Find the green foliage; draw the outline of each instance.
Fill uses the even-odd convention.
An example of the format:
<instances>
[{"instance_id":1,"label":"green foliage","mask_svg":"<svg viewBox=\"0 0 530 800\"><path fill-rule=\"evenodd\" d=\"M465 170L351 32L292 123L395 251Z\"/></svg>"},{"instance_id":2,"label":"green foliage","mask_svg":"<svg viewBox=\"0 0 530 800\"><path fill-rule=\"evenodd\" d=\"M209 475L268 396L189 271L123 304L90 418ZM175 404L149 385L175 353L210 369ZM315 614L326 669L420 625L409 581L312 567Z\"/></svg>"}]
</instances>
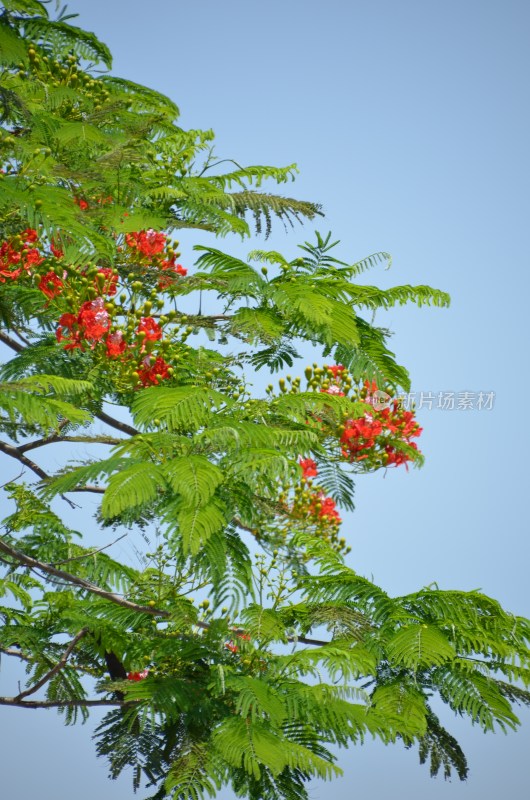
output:
<instances>
[{"instance_id":1,"label":"green foliage","mask_svg":"<svg viewBox=\"0 0 530 800\"><path fill-rule=\"evenodd\" d=\"M246 261L200 243L196 268L174 270L178 243L164 241L157 252L156 232L192 228L220 235L250 233L249 219L266 238L276 218L286 225L322 214L317 204L272 194L268 188L293 180L297 167L243 166L212 155L213 132L179 128L176 103L153 90L95 69L110 68L111 54L95 35L75 27L64 10L56 20L39 0L5 0L0 18L1 65L0 344L12 353L0 372L0 452L23 471L3 486L9 506L0 540L0 653L28 667L23 688L0 697L1 704L25 708L56 707L70 724L87 716L94 703L111 708L95 732L97 753L108 758L111 778L131 767L134 790L147 783L155 799L201 800L228 786L248 800L306 800L308 780L339 775L334 748L361 743L366 735L419 748L420 762L430 761L431 774L467 776L466 756L430 708L432 696L486 731L517 727L516 705L530 705L530 622L512 615L481 593L428 589L395 598L347 566L335 517L321 513L326 503L352 511L354 461L342 448L346 421L368 419L373 411L362 382L374 380L390 392L410 387L408 374L388 348L388 333L361 316L402 304L447 306L448 295L429 287L404 285L385 290L355 282L366 269L391 262L384 251L352 263L336 259L331 234L303 244L293 260L276 251L253 250ZM249 391L253 370L281 371L294 366L305 342L349 376L339 387L332 369L307 367L305 388L299 376L286 375L262 397ZM99 534L93 545L80 499L89 492ZM301 475L310 463L318 461L318 484ZM64 502L73 507L80 532L68 526ZM420 464L421 456L404 441L398 450ZM137 558L118 558L117 542Z\"/></svg>"}]
</instances>

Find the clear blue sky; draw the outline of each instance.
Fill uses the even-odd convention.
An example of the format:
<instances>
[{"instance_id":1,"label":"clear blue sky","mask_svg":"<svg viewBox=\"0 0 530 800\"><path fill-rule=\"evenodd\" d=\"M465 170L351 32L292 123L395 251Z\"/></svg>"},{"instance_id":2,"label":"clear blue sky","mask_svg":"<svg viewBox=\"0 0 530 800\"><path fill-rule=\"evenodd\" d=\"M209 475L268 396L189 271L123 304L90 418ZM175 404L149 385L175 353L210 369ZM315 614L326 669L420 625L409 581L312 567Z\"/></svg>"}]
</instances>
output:
<instances>
[{"instance_id":1,"label":"clear blue sky","mask_svg":"<svg viewBox=\"0 0 530 800\"><path fill-rule=\"evenodd\" d=\"M81 13L77 24L96 32L114 51L114 72L167 93L182 108L181 126L216 130L218 154L246 164L299 164L301 175L288 193L322 203L327 217L316 226L343 240L339 256L353 261L382 248L394 254L392 270L371 272L366 280L384 286L401 283L434 285L452 294L451 310L399 309L377 320L395 330L394 349L410 370L415 392L496 392L493 410L419 410L427 465L420 471L391 471L358 480L355 511L343 527L352 549L350 564L395 595L413 591L436 580L440 588L482 589L515 613L530 616L528 523L526 506L528 427L524 422L529 391L526 322L529 291L528 279L530 6L526 0L329 0L325 3L312 0L228 0L224 2L181 0L70 0L69 11ZM375 800L394 794L413 800L432 798L490 800L508 789L513 797L527 796L530 714L521 714L527 723L518 734L485 736L449 716L445 719L468 753L471 770L467 784L429 779L427 767L419 767L416 752L369 743L341 755L345 777L331 784L312 784L311 800L368 795ZM2 710L10 741L4 743L2 782L6 796L88 800L123 800L132 796L129 779L108 783L105 762L95 760L89 728L63 729L52 713ZM271 246L293 255L297 243L311 237L311 225L285 235L280 225L270 240ZM209 242L208 234L183 237L183 263L192 268L192 244ZM220 245L241 255L257 243L226 240Z\"/></svg>"}]
</instances>

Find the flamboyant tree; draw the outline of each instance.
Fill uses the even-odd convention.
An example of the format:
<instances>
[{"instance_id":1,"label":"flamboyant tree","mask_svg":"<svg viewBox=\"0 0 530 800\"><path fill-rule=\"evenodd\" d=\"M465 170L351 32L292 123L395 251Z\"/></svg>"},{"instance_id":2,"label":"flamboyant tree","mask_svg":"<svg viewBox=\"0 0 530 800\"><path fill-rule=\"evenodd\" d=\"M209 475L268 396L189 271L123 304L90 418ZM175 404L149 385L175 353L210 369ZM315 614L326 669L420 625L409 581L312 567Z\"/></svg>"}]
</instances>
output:
<instances>
[{"instance_id":1,"label":"flamboyant tree","mask_svg":"<svg viewBox=\"0 0 530 800\"><path fill-rule=\"evenodd\" d=\"M132 765L135 788L145 780L156 798L213 796L224 783L248 798L305 798L308 779L338 774L335 751L371 735L419 747L421 761L466 778L465 754L431 709L432 695L486 730L518 726L513 703L529 703L530 625L481 593L429 589L393 598L347 565L348 536L340 536L340 508L352 509L352 474L421 463L418 422L396 399L409 377L386 346L387 332L365 320L363 313L405 302L448 304L446 294L426 287L399 286L385 291L355 282L359 273L388 257L381 252L352 265L334 257L329 235L303 245L293 261L274 251L254 250L246 262L210 246L197 245L197 263L181 265L175 235L179 228L247 235L252 222L267 234L275 217L290 223L320 214L318 205L261 191L263 181L286 182L296 168L239 167L222 174L211 152L212 133L180 129L175 105L157 92L97 70L110 67L110 52L95 36L71 25L67 17L52 20L39 0L4 0L1 16L0 338L6 357L0 376L0 450L7 514L0 537L1 581L0 652L26 665L26 685L0 697L0 704L26 708L57 708L70 724L97 705L109 708L96 733L97 752L108 757L112 777ZM297 346L313 343L317 362L268 386L264 397L251 392L248 380L255 370L296 371ZM125 563L112 556L112 543L138 532L152 545ZM85 492L100 499L95 520L88 521L80 500ZM46 466L48 449L64 466L56 472Z\"/></svg>"}]
</instances>

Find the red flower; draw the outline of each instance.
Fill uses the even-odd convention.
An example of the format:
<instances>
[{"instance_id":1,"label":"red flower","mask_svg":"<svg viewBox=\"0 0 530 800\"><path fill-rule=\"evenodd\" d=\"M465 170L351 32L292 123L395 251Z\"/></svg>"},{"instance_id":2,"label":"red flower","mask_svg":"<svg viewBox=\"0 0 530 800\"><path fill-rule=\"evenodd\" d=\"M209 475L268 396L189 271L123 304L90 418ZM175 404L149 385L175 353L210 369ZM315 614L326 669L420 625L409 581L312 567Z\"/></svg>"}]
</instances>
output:
<instances>
[{"instance_id":1,"label":"red flower","mask_svg":"<svg viewBox=\"0 0 530 800\"><path fill-rule=\"evenodd\" d=\"M27 228L20 234L26 244L35 243L38 239L38 234L35 229Z\"/></svg>"},{"instance_id":2,"label":"red flower","mask_svg":"<svg viewBox=\"0 0 530 800\"><path fill-rule=\"evenodd\" d=\"M160 276L158 284L159 289L166 289L174 283L173 276L187 276L187 270L179 264L174 264L174 257L170 260L166 260L162 261L160 266L164 273Z\"/></svg>"},{"instance_id":3,"label":"red flower","mask_svg":"<svg viewBox=\"0 0 530 800\"><path fill-rule=\"evenodd\" d=\"M74 198L74 201L79 207L83 211L89 208L89 205L87 201L83 199L78 198Z\"/></svg>"},{"instance_id":4,"label":"red flower","mask_svg":"<svg viewBox=\"0 0 530 800\"><path fill-rule=\"evenodd\" d=\"M309 458L305 459L300 459L299 464L302 469L303 474L303 478L306 479L317 476L317 465L315 461Z\"/></svg>"},{"instance_id":5,"label":"red flower","mask_svg":"<svg viewBox=\"0 0 530 800\"><path fill-rule=\"evenodd\" d=\"M82 304L77 320L80 326L84 327L84 334L87 339L98 340L110 329L110 322L109 315L105 307L104 299L100 297L92 301L88 301Z\"/></svg>"},{"instance_id":6,"label":"red flower","mask_svg":"<svg viewBox=\"0 0 530 800\"><path fill-rule=\"evenodd\" d=\"M169 366L159 355L151 366L150 356L146 356L143 361L143 367L138 370L138 377L143 386L154 385L158 385L160 379L164 379L170 377Z\"/></svg>"},{"instance_id":7,"label":"red flower","mask_svg":"<svg viewBox=\"0 0 530 800\"><path fill-rule=\"evenodd\" d=\"M225 642L225 648L229 649L232 653L236 653L238 650L238 646L231 641L227 641L229 642Z\"/></svg>"},{"instance_id":8,"label":"red flower","mask_svg":"<svg viewBox=\"0 0 530 800\"><path fill-rule=\"evenodd\" d=\"M118 357L126 350L126 343L123 337L123 333L120 329L107 335L106 344L107 355L112 358Z\"/></svg>"},{"instance_id":9,"label":"red flower","mask_svg":"<svg viewBox=\"0 0 530 800\"><path fill-rule=\"evenodd\" d=\"M163 260L160 264L161 269L165 271L170 271L174 272L179 275L183 276L187 276L187 270L180 264L175 264L175 256L173 256L169 259Z\"/></svg>"},{"instance_id":10,"label":"red flower","mask_svg":"<svg viewBox=\"0 0 530 800\"><path fill-rule=\"evenodd\" d=\"M64 252L52 242L50 245L50 249L54 257L58 259L62 258L64 256Z\"/></svg>"},{"instance_id":11,"label":"red flower","mask_svg":"<svg viewBox=\"0 0 530 800\"><path fill-rule=\"evenodd\" d=\"M335 379L339 375L345 370L344 366L339 364L339 365L324 366L326 370L333 372L332 373Z\"/></svg>"},{"instance_id":12,"label":"red flower","mask_svg":"<svg viewBox=\"0 0 530 800\"><path fill-rule=\"evenodd\" d=\"M47 297L51 299L59 295L64 285L60 278L52 271L50 271L42 277L38 285L38 287Z\"/></svg>"},{"instance_id":13,"label":"red flower","mask_svg":"<svg viewBox=\"0 0 530 800\"><path fill-rule=\"evenodd\" d=\"M27 270L31 266L38 266L42 263L44 259L36 248L33 248L28 251L24 258L25 260L24 266Z\"/></svg>"},{"instance_id":14,"label":"red flower","mask_svg":"<svg viewBox=\"0 0 530 800\"><path fill-rule=\"evenodd\" d=\"M131 681L140 681L146 678L149 673L149 669L145 669L137 672L129 672L127 675L127 679Z\"/></svg>"},{"instance_id":15,"label":"red flower","mask_svg":"<svg viewBox=\"0 0 530 800\"><path fill-rule=\"evenodd\" d=\"M146 257L151 257L160 253L164 250L167 236L163 233L154 231L152 228L148 230L126 234L125 239L130 248L137 250L142 255Z\"/></svg>"},{"instance_id":16,"label":"red flower","mask_svg":"<svg viewBox=\"0 0 530 800\"><path fill-rule=\"evenodd\" d=\"M332 520L339 524L342 522L336 507L335 501L329 497L321 497L321 508L319 511L319 518L324 519Z\"/></svg>"},{"instance_id":17,"label":"red flower","mask_svg":"<svg viewBox=\"0 0 530 800\"><path fill-rule=\"evenodd\" d=\"M71 328L76 324L77 320L76 316L70 313L64 313L59 319L59 325L64 327Z\"/></svg>"},{"instance_id":18,"label":"red flower","mask_svg":"<svg viewBox=\"0 0 530 800\"><path fill-rule=\"evenodd\" d=\"M162 338L162 329L158 323L151 317L142 317L137 329L137 333L144 333L146 341L156 341Z\"/></svg>"},{"instance_id":19,"label":"red flower","mask_svg":"<svg viewBox=\"0 0 530 800\"><path fill-rule=\"evenodd\" d=\"M80 334L77 323L77 317L70 313L65 313L58 319L59 326L56 332L57 342L68 341L70 342L65 346L65 350L77 349L82 347L80 340ZM64 328L68 329L68 335L64 337L63 332Z\"/></svg>"}]
</instances>

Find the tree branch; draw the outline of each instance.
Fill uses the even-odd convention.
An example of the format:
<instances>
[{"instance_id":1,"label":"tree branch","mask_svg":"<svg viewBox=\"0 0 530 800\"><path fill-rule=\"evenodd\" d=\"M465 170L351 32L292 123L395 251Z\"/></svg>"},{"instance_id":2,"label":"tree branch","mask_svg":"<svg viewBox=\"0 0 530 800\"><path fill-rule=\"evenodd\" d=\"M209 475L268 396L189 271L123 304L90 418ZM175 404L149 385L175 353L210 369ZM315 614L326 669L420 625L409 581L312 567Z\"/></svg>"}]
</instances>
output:
<instances>
[{"instance_id":1,"label":"tree branch","mask_svg":"<svg viewBox=\"0 0 530 800\"><path fill-rule=\"evenodd\" d=\"M102 410L94 415L94 416L106 424L118 430L131 436L139 435L140 431L137 430L131 426L126 423L120 421L107 414Z\"/></svg>"},{"instance_id":2,"label":"tree branch","mask_svg":"<svg viewBox=\"0 0 530 800\"><path fill-rule=\"evenodd\" d=\"M50 701L46 700L40 701L20 701L15 697L0 697L0 705L31 709L48 708L79 707L87 707L108 706L119 707L133 704L141 701L95 700L89 700L75 699Z\"/></svg>"},{"instance_id":3,"label":"tree branch","mask_svg":"<svg viewBox=\"0 0 530 800\"><path fill-rule=\"evenodd\" d=\"M66 664L69 657L77 644L88 632L88 628L83 628L74 638L67 647L58 663L50 670L35 684L28 689L20 693L14 699L19 701L37 691L54 677Z\"/></svg>"},{"instance_id":4,"label":"tree branch","mask_svg":"<svg viewBox=\"0 0 530 800\"><path fill-rule=\"evenodd\" d=\"M49 479L49 475L34 462L25 456L23 452L18 448L5 442L0 440L0 451L20 461L22 464L30 469L42 479L45 480ZM71 508L76 508L77 505L63 495L60 496L69 504Z\"/></svg>"},{"instance_id":5,"label":"tree branch","mask_svg":"<svg viewBox=\"0 0 530 800\"><path fill-rule=\"evenodd\" d=\"M128 600L121 596L103 589L84 579L56 568L50 564L44 563L26 555L17 549L7 544L4 540L0 538L0 552L3 552L20 563L31 568L45 573L77 586L120 606L138 612L166 619L171 617L170 612L152 607L140 605ZM316 646L324 646L331 643L328 641L313 639L301 636L288 637L288 641ZM210 626L206 623L199 620L194 623L197 627L207 630ZM234 631L234 633L240 632L245 634L245 630L241 628Z\"/></svg>"},{"instance_id":6,"label":"tree branch","mask_svg":"<svg viewBox=\"0 0 530 800\"><path fill-rule=\"evenodd\" d=\"M27 443L18 447L18 451L22 453L37 448L45 446L49 444L60 442L74 442L90 444L97 443L108 445L115 445L121 443L124 439L108 436L95 436L91 437L75 436L60 436L58 433L53 435Z\"/></svg>"},{"instance_id":7,"label":"tree branch","mask_svg":"<svg viewBox=\"0 0 530 800\"><path fill-rule=\"evenodd\" d=\"M29 663L35 663L35 659L20 650L13 648L0 647L0 655L3 654L11 657L15 657ZM98 677L100 675L100 671L96 671L94 667L83 666L79 664L73 664L71 663L69 667L85 675L89 675Z\"/></svg>"},{"instance_id":8,"label":"tree branch","mask_svg":"<svg viewBox=\"0 0 530 800\"><path fill-rule=\"evenodd\" d=\"M13 648L8 648L0 647L0 653L4 654L8 656L16 657L27 662L31 662L32 660L31 658L20 651Z\"/></svg>"},{"instance_id":9,"label":"tree branch","mask_svg":"<svg viewBox=\"0 0 530 800\"><path fill-rule=\"evenodd\" d=\"M41 478L45 480L49 478L48 474L43 470L34 462L27 458L20 449L3 441L0 441L0 451L18 460Z\"/></svg>"},{"instance_id":10,"label":"tree branch","mask_svg":"<svg viewBox=\"0 0 530 800\"><path fill-rule=\"evenodd\" d=\"M22 341L25 346L29 346L30 344L29 340L19 331L17 329L13 328L13 330L17 337Z\"/></svg>"},{"instance_id":11,"label":"tree branch","mask_svg":"<svg viewBox=\"0 0 530 800\"><path fill-rule=\"evenodd\" d=\"M25 347L13 339L5 333L0 331L0 341L2 342L18 353L22 352L25 348Z\"/></svg>"},{"instance_id":12,"label":"tree branch","mask_svg":"<svg viewBox=\"0 0 530 800\"><path fill-rule=\"evenodd\" d=\"M73 585L77 586L121 606L141 613L145 613L155 616L169 617L170 613L164 610L158 610L148 606L142 606L128 600L115 593L105 590L82 578L54 567L50 564L39 561L23 553L19 550L7 544L4 540L0 538L0 551L26 566L53 576Z\"/></svg>"}]
</instances>

